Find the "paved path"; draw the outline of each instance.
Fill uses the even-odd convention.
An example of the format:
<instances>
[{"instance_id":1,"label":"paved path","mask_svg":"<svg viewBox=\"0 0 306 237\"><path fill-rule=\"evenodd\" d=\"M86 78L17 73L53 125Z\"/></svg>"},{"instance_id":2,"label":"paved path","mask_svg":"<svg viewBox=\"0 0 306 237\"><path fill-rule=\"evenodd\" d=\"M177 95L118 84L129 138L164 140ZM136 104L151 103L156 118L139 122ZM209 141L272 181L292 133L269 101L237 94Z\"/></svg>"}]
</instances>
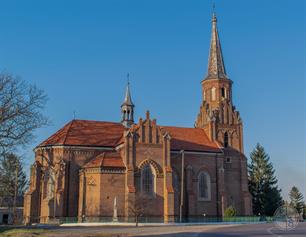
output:
<instances>
[{"instance_id":1,"label":"paved path","mask_svg":"<svg viewBox=\"0 0 306 237\"><path fill-rule=\"evenodd\" d=\"M288 232L281 231L275 228L273 224L229 225L218 225L184 226L169 226L147 227L137 227L139 228L131 227L54 227L47 236L66 237L82 236L82 237L105 236L115 236L113 237L122 236L142 236L153 237L157 236L172 237L231 237L235 236L238 237L270 237L268 236L277 237L306 237L306 222L300 223L296 230Z\"/></svg>"},{"instance_id":2,"label":"paved path","mask_svg":"<svg viewBox=\"0 0 306 237\"><path fill-rule=\"evenodd\" d=\"M306 222L302 223L299 223L298 227L293 231L286 232L279 230L272 224L259 224L213 225L207 225L181 226L177 225L171 226L151 226L137 227L139 228L128 226L110 226L88 227L66 227L52 226L44 227L45 231L40 228L36 229L30 228L26 229L23 227L15 228L16 234L13 236L28 237L32 236L55 237L127 237L138 236L155 237L159 236L168 237L234 237L232 236L241 237L306 237Z\"/></svg>"},{"instance_id":3,"label":"paved path","mask_svg":"<svg viewBox=\"0 0 306 237\"><path fill-rule=\"evenodd\" d=\"M243 225L227 227L218 228L211 231L207 231L205 230L194 233L195 232L186 231L182 233L165 234L157 235L145 235L148 237L160 236L167 237L225 237L270 237L268 236L275 237L306 237L306 223L300 223L298 227L294 231L290 231L286 232L275 228L273 224L263 224L247 225Z\"/></svg>"},{"instance_id":4,"label":"paved path","mask_svg":"<svg viewBox=\"0 0 306 237\"><path fill-rule=\"evenodd\" d=\"M204 231L213 231L213 230L225 227L220 225L205 225L203 226L198 225L194 226L159 226L133 227L117 227L113 226L93 227L53 227L48 230L52 231L46 236L66 237L67 236L71 237L78 236L86 237L101 236L105 235L106 236L116 236L114 237L121 236L148 236L155 235L176 236L176 234L181 233L187 232L194 233L200 233Z\"/></svg>"}]
</instances>

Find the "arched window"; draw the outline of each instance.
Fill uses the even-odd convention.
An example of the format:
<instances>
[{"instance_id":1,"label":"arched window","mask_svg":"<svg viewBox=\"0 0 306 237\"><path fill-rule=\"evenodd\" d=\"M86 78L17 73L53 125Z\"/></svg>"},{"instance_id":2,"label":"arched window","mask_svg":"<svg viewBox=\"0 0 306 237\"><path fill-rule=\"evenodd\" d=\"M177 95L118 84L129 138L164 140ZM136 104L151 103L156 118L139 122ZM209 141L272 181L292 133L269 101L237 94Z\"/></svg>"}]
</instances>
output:
<instances>
[{"instance_id":1,"label":"arched window","mask_svg":"<svg viewBox=\"0 0 306 237\"><path fill-rule=\"evenodd\" d=\"M122 115L122 120L126 120L126 110L124 108Z\"/></svg>"},{"instance_id":2,"label":"arched window","mask_svg":"<svg viewBox=\"0 0 306 237\"><path fill-rule=\"evenodd\" d=\"M224 147L228 147L228 143L229 139L228 134L229 133L225 132L224 137Z\"/></svg>"},{"instance_id":3,"label":"arched window","mask_svg":"<svg viewBox=\"0 0 306 237\"><path fill-rule=\"evenodd\" d=\"M211 198L211 189L210 176L207 172L203 172L203 171L199 173L198 180L198 196L199 200L205 201L209 201Z\"/></svg>"},{"instance_id":4,"label":"arched window","mask_svg":"<svg viewBox=\"0 0 306 237\"><path fill-rule=\"evenodd\" d=\"M42 183L43 192L42 194L44 199L48 197L48 186L49 176L49 172L48 170L44 172L43 175L43 180L41 181Z\"/></svg>"},{"instance_id":5,"label":"arched window","mask_svg":"<svg viewBox=\"0 0 306 237\"><path fill-rule=\"evenodd\" d=\"M216 99L216 89L214 86L211 90L211 97L212 101L215 101Z\"/></svg>"},{"instance_id":6,"label":"arched window","mask_svg":"<svg viewBox=\"0 0 306 237\"><path fill-rule=\"evenodd\" d=\"M226 98L226 90L223 86L221 89L221 94L222 98Z\"/></svg>"},{"instance_id":7,"label":"arched window","mask_svg":"<svg viewBox=\"0 0 306 237\"><path fill-rule=\"evenodd\" d=\"M54 197L55 186L54 173L52 173L49 175L48 186L48 193L47 195L49 199L50 197L50 199Z\"/></svg>"},{"instance_id":8,"label":"arched window","mask_svg":"<svg viewBox=\"0 0 306 237\"><path fill-rule=\"evenodd\" d=\"M154 196L155 192L155 176L153 172L153 169L150 164L147 164L147 165L143 167L141 175L141 189L143 194L150 196Z\"/></svg>"},{"instance_id":9,"label":"arched window","mask_svg":"<svg viewBox=\"0 0 306 237\"><path fill-rule=\"evenodd\" d=\"M180 179L178 173L175 171L173 171L172 180L172 184L174 191L174 214L177 215L179 214L180 196Z\"/></svg>"}]
</instances>

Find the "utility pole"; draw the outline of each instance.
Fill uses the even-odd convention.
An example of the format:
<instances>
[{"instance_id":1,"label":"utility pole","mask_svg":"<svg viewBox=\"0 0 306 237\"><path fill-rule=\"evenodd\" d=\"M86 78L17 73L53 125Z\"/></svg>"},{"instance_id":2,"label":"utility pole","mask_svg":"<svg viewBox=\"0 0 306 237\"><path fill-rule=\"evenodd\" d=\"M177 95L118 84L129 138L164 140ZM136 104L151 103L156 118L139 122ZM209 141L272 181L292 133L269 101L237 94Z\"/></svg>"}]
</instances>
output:
<instances>
[{"instance_id":1,"label":"utility pole","mask_svg":"<svg viewBox=\"0 0 306 237\"><path fill-rule=\"evenodd\" d=\"M181 150L182 157L181 160L181 191L180 206L180 223L182 222L183 206L184 199L183 201L184 195L184 150Z\"/></svg>"},{"instance_id":2,"label":"utility pole","mask_svg":"<svg viewBox=\"0 0 306 237\"><path fill-rule=\"evenodd\" d=\"M54 205L53 210L53 216L55 222L56 214L56 207L57 203L55 202L57 202L56 197L56 177L57 173L54 168L53 173L54 171L53 182L54 187L53 202Z\"/></svg>"},{"instance_id":3,"label":"utility pole","mask_svg":"<svg viewBox=\"0 0 306 237\"><path fill-rule=\"evenodd\" d=\"M16 219L17 215L16 210L17 203L18 187L18 181L19 165L19 161L17 160L16 159L15 175L15 182L14 193L13 210L13 223L16 224Z\"/></svg>"}]
</instances>

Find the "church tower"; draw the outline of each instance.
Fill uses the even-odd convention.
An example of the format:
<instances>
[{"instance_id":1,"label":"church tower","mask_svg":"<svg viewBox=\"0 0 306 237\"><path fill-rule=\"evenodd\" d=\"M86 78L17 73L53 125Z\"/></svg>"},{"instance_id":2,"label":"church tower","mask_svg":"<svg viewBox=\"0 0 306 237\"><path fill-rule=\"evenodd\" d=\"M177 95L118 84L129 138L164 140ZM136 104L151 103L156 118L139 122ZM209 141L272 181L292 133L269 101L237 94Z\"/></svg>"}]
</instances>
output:
<instances>
[{"instance_id":1,"label":"church tower","mask_svg":"<svg viewBox=\"0 0 306 237\"><path fill-rule=\"evenodd\" d=\"M124 126L129 128L130 127L134 124L134 105L131 98L130 87L129 81L128 80L124 101L122 105L121 106L121 112L122 118L121 122Z\"/></svg>"},{"instance_id":2,"label":"church tower","mask_svg":"<svg viewBox=\"0 0 306 237\"><path fill-rule=\"evenodd\" d=\"M207 75L201 83L202 85L202 101L199 114L198 115L195 123L195 127L202 128L206 131L211 140L219 142L224 148L231 147L243 153L243 140L242 121L232 102L232 86L233 82L229 79L226 73L217 26L217 18L214 12L212 19L212 28L210 48L208 63L208 68Z\"/></svg>"}]
</instances>

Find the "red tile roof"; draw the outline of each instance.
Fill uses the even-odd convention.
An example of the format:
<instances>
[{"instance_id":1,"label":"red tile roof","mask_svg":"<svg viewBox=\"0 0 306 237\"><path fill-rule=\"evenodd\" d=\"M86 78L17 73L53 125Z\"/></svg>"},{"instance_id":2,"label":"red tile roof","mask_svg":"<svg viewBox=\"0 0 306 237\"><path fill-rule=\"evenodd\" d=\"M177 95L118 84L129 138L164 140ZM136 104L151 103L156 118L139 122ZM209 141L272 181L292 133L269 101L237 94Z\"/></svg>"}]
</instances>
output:
<instances>
[{"instance_id":1,"label":"red tile roof","mask_svg":"<svg viewBox=\"0 0 306 237\"><path fill-rule=\"evenodd\" d=\"M111 152L105 152L99 155L93 159L83 166L83 168L95 168L99 167L108 168L125 168L125 166L120 155L120 153L113 151L109 151Z\"/></svg>"},{"instance_id":2,"label":"red tile roof","mask_svg":"<svg viewBox=\"0 0 306 237\"><path fill-rule=\"evenodd\" d=\"M171 138L171 150L177 150L196 151L217 152L221 152L221 150L218 145L217 143L210 141L210 140L204 130L200 128L189 128L179 127L163 126L160 128L164 131L166 131L170 134Z\"/></svg>"},{"instance_id":3,"label":"red tile roof","mask_svg":"<svg viewBox=\"0 0 306 237\"><path fill-rule=\"evenodd\" d=\"M117 146L120 140L123 135L125 128L122 124L118 123L110 122L99 121L79 120L72 120L61 129L39 145L39 146L58 145L67 145L88 146L111 147Z\"/></svg>"},{"instance_id":4,"label":"red tile roof","mask_svg":"<svg viewBox=\"0 0 306 237\"><path fill-rule=\"evenodd\" d=\"M121 123L99 121L79 120L72 120L61 129L39 145L39 146L64 145L81 146L104 147L115 147L123 142L123 135L125 128ZM210 141L204 130L199 128L189 128L165 126L159 126L165 132L169 132L171 138L171 150L201 151L212 152L222 152L217 144L217 143Z\"/></svg>"}]
</instances>

